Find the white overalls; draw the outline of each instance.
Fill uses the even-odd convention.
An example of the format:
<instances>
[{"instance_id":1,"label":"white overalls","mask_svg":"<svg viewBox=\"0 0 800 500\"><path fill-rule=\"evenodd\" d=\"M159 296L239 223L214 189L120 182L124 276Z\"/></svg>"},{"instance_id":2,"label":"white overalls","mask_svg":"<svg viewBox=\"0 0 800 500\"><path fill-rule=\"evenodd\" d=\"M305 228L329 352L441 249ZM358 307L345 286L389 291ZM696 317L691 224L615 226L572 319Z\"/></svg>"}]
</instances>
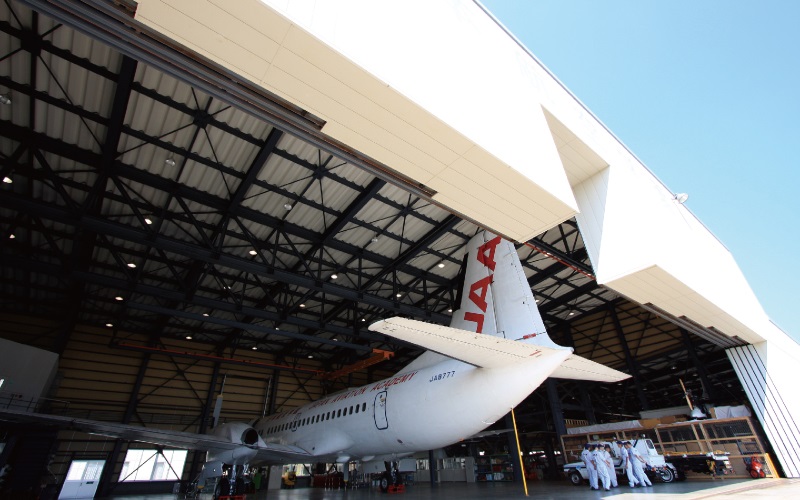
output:
<instances>
[{"instance_id":1,"label":"white overalls","mask_svg":"<svg viewBox=\"0 0 800 500\"><path fill-rule=\"evenodd\" d=\"M622 451L623 457L623 461L628 479L629 479L629 486L633 487L640 482L634 474L633 470L631 449L624 448L623 446Z\"/></svg>"},{"instance_id":2,"label":"white overalls","mask_svg":"<svg viewBox=\"0 0 800 500\"><path fill-rule=\"evenodd\" d=\"M644 471L642 462L640 459L641 455L635 448L631 448L631 459L633 468L633 472L637 479L644 485L648 486L652 486L652 484L646 475Z\"/></svg>"},{"instance_id":3,"label":"white overalls","mask_svg":"<svg viewBox=\"0 0 800 500\"><path fill-rule=\"evenodd\" d=\"M604 457L605 453L602 449L598 448L593 452L596 466L597 474L602 484L604 490L609 491L610 489L610 479L608 473L608 467Z\"/></svg>"},{"instance_id":4,"label":"white overalls","mask_svg":"<svg viewBox=\"0 0 800 500\"><path fill-rule=\"evenodd\" d=\"M584 449L581 454L581 458L586 466L589 475L589 479L590 487L594 489L599 489L598 484L598 480L597 471L595 467L593 453L588 450L589 449Z\"/></svg>"}]
</instances>

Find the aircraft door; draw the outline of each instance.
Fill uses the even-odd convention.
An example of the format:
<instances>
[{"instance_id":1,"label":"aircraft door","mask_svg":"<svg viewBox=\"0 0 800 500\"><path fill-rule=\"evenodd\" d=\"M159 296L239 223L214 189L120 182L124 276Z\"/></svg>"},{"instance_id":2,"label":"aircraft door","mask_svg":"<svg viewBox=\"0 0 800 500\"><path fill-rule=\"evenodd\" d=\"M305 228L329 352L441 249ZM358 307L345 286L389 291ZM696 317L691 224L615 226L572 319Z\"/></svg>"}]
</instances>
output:
<instances>
[{"instance_id":1,"label":"aircraft door","mask_svg":"<svg viewBox=\"0 0 800 500\"><path fill-rule=\"evenodd\" d=\"M386 410L387 402L387 391L382 391L376 395L374 403L374 419L377 429L383 430L388 428L388 422Z\"/></svg>"}]
</instances>

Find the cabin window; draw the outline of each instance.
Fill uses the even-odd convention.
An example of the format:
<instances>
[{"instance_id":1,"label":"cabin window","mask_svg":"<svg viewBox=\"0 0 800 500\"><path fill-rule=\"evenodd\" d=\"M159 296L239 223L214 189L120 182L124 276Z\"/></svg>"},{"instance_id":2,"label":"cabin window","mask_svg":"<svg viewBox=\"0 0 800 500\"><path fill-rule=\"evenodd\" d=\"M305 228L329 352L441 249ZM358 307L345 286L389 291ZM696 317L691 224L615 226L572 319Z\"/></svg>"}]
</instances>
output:
<instances>
[{"instance_id":1,"label":"cabin window","mask_svg":"<svg viewBox=\"0 0 800 500\"><path fill-rule=\"evenodd\" d=\"M353 406L350 406L349 409L349 414L352 415L353 413Z\"/></svg>"},{"instance_id":2,"label":"cabin window","mask_svg":"<svg viewBox=\"0 0 800 500\"><path fill-rule=\"evenodd\" d=\"M330 420L330 412L328 412L327 411L325 420Z\"/></svg>"},{"instance_id":3,"label":"cabin window","mask_svg":"<svg viewBox=\"0 0 800 500\"><path fill-rule=\"evenodd\" d=\"M341 412L342 412L340 408L337 412L337 418L340 417L341 417Z\"/></svg>"},{"instance_id":4,"label":"cabin window","mask_svg":"<svg viewBox=\"0 0 800 500\"><path fill-rule=\"evenodd\" d=\"M362 411L366 411L366 402L364 402L362 406Z\"/></svg>"},{"instance_id":5,"label":"cabin window","mask_svg":"<svg viewBox=\"0 0 800 500\"><path fill-rule=\"evenodd\" d=\"M355 409L355 413L359 413L360 405L356 405Z\"/></svg>"}]
</instances>

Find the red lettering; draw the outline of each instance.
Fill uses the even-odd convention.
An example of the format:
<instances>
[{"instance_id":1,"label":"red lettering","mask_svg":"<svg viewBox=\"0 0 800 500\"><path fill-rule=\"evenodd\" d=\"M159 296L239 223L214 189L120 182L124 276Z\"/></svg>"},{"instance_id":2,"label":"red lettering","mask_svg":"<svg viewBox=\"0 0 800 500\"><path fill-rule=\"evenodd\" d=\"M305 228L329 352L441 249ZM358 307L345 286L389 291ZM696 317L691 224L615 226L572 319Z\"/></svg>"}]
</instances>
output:
<instances>
[{"instance_id":1,"label":"red lettering","mask_svg":"<svg viewBox=\"0 0 800 500\"><path fill-rule=\"evenodd\" d=\"M482 333L482 329L484 321L484 315L482 314L470 312L465 312L465 320L475 322L477 325L476 329L476 333Z\"/></svg>"},{"instance_id":2,"label":"red lettering","mask_svg":"<svg viewBox=\"0 0 800 500\"><path fill-rule=\"evenodd\" d=\"M492 275L489 275L477 281L470 286L469 299L479 307L481 311L486 312L487 306L486 298L492 279Z\"/></svg>"},{"instance_id":3,"label":"red lettering","mask_svg":"<svg viewBox=\"0 0 800 500\"><path fill-rule=\"evenodd\" d=\"M497 245L499 244L501 240L500 236L496 236L495 238L487 242L480 247L479 248L477 256L477 260L494 272L496 265L494 258Z\"/></svg>"}]
</instances>

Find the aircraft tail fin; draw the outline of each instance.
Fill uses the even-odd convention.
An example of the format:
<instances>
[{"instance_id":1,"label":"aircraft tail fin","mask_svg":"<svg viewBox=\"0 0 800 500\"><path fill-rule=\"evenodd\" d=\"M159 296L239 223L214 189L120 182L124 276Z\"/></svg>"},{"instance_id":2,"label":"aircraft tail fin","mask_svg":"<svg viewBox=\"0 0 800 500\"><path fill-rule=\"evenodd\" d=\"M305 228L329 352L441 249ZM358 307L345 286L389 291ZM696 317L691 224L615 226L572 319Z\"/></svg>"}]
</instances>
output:
<instances>
[{"instance_id":1,"label":"aircraft tail fin","mask_svg":"<svg viewBox=\"0 0 800 500\"><path fill-rule=\"evenodd\" d=\"M470 240L467 247L466 268L461 296L460 308L453 313L450 326L487 335L497 336L512 340L523 340L527 343L557 349L569 349L556 344L549 338L514 245L500 237L483 230Z\"/></svg>"},{"instance_id":2,"label":"aircraft tail fin","mask_svg":"<svg viewBox=\"0 0 800 500\"><path fill-rule=\"evenodd\" d=\"M452 316L451 327L510 340L542 348L572 351L569 347L560 346L552 341L548 335L514 244L486 231L481 231L469 241L467 248L466 267L460 307ZM626 379L628 375L572 354L551 376L561 378L611 382Z\"/></svg>"}]
</instances>

